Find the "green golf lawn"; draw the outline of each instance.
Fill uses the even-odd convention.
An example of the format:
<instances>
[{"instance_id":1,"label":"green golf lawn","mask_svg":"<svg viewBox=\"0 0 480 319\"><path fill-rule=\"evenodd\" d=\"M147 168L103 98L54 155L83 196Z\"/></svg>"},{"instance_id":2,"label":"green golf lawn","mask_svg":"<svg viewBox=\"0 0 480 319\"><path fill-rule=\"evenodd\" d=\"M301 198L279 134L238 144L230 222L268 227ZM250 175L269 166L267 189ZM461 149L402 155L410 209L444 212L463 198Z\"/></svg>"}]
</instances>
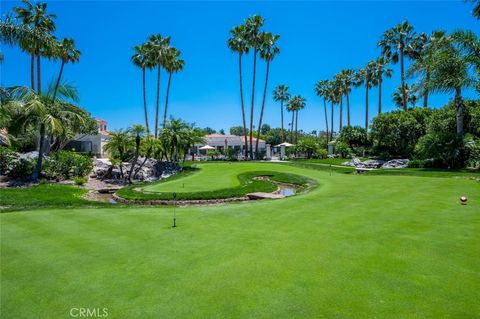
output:
<instances>
[{"instance_id":1,"label":"green golf lawn","mask_svg":"<svg viewBox=\"0 0 480 319\"><path fill-rule=\"evenodd\" d=\"M220 189L234 187L240 185L237 175L246 172L255 170L250 163L236 163L226 162L228 163L202 164L195 164L194 167L201 168L200 171L189 175L183 178L163 183L158 183L142 188L146 191L157 192L193 192L217 190Z\"/></svg>"},{"instance_id":2,"label":"green golf lawn","mask_svg":"<svg viewBox=\"0 0 480 319\"><path fill-rule=\"evenodd\" d=\"M239 173L251 171L275 171L296 174L315 180L319 186L303 194L279 200L266 200L224 205L180 207L176 209L178 228L171 228L173 207L139 207L57 208L1 213L1 318L69 318L72 307L108 308L108 318L477 318L480 312L480 183L471 179L430 177L345 174L278 164L244 163L200 164L201 170L185 177L152 186L157 191L182 191L184 182L186 191L210 190L234 186ZM468 205L459 205L460 195L469 196Z\"/></svg>"}]
</instances>

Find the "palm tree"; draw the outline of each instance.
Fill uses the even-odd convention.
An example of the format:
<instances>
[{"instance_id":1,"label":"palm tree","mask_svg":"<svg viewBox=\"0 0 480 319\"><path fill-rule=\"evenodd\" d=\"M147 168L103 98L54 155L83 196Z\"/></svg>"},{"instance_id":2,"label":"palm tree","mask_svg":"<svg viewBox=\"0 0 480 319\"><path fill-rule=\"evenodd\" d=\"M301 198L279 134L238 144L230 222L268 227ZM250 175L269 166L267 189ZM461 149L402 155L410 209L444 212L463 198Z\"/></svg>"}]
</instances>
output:
<instances>
[{"instance_id":1,"label":"palm tree","mask_svg":"<svg viewBox=\"0 0 480 319\"><path fill-rule=\"evenodd\" d=\"M331 118L330 125L331 123L330 136L330 140L333 140L334 126L334 106L340 102L339 99L339 86L334 85L334 80L331 81L330 80L326 89L327 99L331 104Z\"/></svg>"},{"instance_id":2,"label":"palm tree","mask_svg":"<svg viewBox=\"0 0 480 319\"><path fill-rule=\"evenodd\" d=\"M54 92L53 96L54 100L63 74L64 65L68 63L75 63L79 61L80 51L75 49L74 39L65 38L62 42L58 43L57 51L56 54L61 61L61 65L58 77L56 83Z\"/></svg>"},{"instance_id":3,"label":"palm tree","mask_svg":"<svg viewBox=\"0 0 480 319\"><path fill-rule=\"evenodd\" d=\"M407 98L405 90L405 83L404 60L405 56L410 57L412 54L412 43L415 38L414 28L406 20L404 22L384 32L382 39L378 43L382 50L382 55L391 60L395 64L400 62L402 97L404 101L402 105L407 105Z\"/></svg>"},{"instance_id":4,"label":"palm tree","mask_svg":"<svg viewBox=\"0 0 480 319\"><path fill-rule=\"evenodd\" d=\"M245 159L248 155L247 128L246 123L244 102L243 93L243 86L242 63L242 59L243 55L249 52L246 30L244 25L234 27L230 32L231 36L228 40L227 43L231 51L238 53L239 61L238 59L239 69L240 95L242 114L243 128L245 148Z\"/></svg>"},{"instance_id":5,"label":"palm tree","mask_svg":"<svg viewBox=\"0 0 480 319\"><path fill-rule=\"evenodd\" d=\"M257 15L253 15L245 20L245 30L248 46L254 50L253 63L252 89L251 99L250 122L250 140L249 138L250 146L249 144L250 157L253 161L253 123L254 111L255 91L256 69L257 56L260 49L261 42L260 29L264 25L264 20L261 16Z\"/></svg>"},{"instance_id":6,"label":"palm tree","mask_svg":"<svg viewBox=\"0 0 480 319\"><path fill-rule=\"evenodd\" d=\"M412 107L414 107L419 99L415 93L416 90L414 85L410 85L406 84L405 89L405 91L407 95L407 103L411 104ZM405 109L404 105L403 104L403 97L401 87L398 87L396 92L393 93L393 101L396 106L400 108Z\"/></svg>"},{"instance_id":7,"label":"palm tree","mask_svg":"<svg viewBox=\"0 0 480 319\"><path fill-rule=\"evenodd\" d=\"M474 3L474 7L472 11L472 14L475 18L480 19L480 0L467 0L467 1Z\"/></svg>"},{"instance_id":8,"label":"palm tree","mask_svg":"<svg viewBox=\"0 0 480 319\"><path fill-rule=\"evenodd\" d=\"M431 76L428 86L429 91L436 92L454 93L456 116L456 131L458 139L463 137L463 110L464 108L462 94L463 89L473 88L479 82L471 74L470 69L473 67L477 68L477 73L480 66L480 59L479 55L472 55L472 49L480 49L480 40L473 33L455 32L452 36L448 37L436 49L432 57L430 66Z\"/></svg>"},{"instance_id":9,"label":"palm tree","mask_svg":"<svg viewBox=\"0 0 480 319\"><path fill-rule=\"evenodd\" d=\"M343 105L344 85L343 80L341 74L336 74L333 81L332 80L332 84L334 87L335 100L338 102L340 110L339 115L339 132L342 130L343 126Z\"/></svg>"},{"instance_id":10,"label":"palm tree","mask_svg":"<svg viewBox=\"0 0 480 319\"><path fill-rule=\"evenodd\" d=\"M296 105L292 102L292 99L288 99L290 100L287 103L287 108L286 106L287 111L292 113L292 117L290 125L290 143L294 143L293 134L294 130L295 118L295 114L296 108L295 110Z\"/></svg>"},{"instance_id":11,"label":"palm tree","mask_svg":"<svg viewBox=\"0 0 480 319\"><path fill-rule=\"evenodd\" d=\"M149 51L151 56L152 63L157 67L157 82L156 103L155 122L155 126L154 137L157 138L158 136L158 124L159 114L160 92L161 74L161 70L164 65L164 60L166 51L170 44L171 37L167 37L163 38L159 33L155 35L151 35L148 43L150 47Z\"/></svg>"},{"instance_id":12,"label":"palm tree","mask_svg":"<svg viewBox=\"0 0 480 319\"><path fill-rule=\"evenodd\" d=\"M375 61L370 61L365 68L359 70L356 74L356 85L360 83L364 84L366 92L365 97L365 129L368 130L369 118L369 89L376 84L374 75L375 69Z\"/></svg>"},{"instance_id":13,"label":"palm tree","mask_svg":"<svg viewBox=\"0 0 480 319\"><path fill-rule=\"evenodd\" d=\"M298 140L298 111L302 109L306 106L306 99L299 95L297 95L293 97L288 101L287 109L292 112L292 133L293 131L293 123L295 123L295 144ZM293 135L292 137L292 142L293 140Z\"/></svg>"},{"instance_id":14,"label":"palm tree","mask_svg":"<svg viewBox=\"0 0 480 319\"><path fill-rule=\"evenodd\" d=\"M343 94L346 98L347 108L347 123L349 127L351 125L350 118L350 105L349 94L354 83L354 77L355 71L352 69L343 69L338 75L338 79L342 88Z\"/></svg>"},{"instance_id":15,"label":"palm tree","mask_svg":"<svg viewBox=\"0 0 480 319\"><path fill-rule=\"evenodd\" d=\"M179 58L181 52L173 47L171 47L166 50L164 62L164 66L167 71L169 75L168 80L166 95L165 105L163 121L163 127L166 128L166 120L168 108L169 95L172 76L173 74L182 70L185 64L184 60Z\"/></svg>"},{"instance_id":16,"label":"palm tree","mask_svg":"<svg viewBox=\"0 0 480 319\"><path fill-rule=\"evenodd\" d=\"M54 36L47 33L43 33L38 30L34 30L34 29L27 25L18 25L13 22L11 17L7 16L4 20L0 20L0 42L5 44L11 46L19 45L23 50L23 43L37 43L41 47L45 47L52 48L57 46L57 42ZM31 68L31 80L34 86L33 68ZM3 54L1 54L1 58L3 59Z\"/></svg>"},{"instance_id":17,"label":"palm tree","mask_svg":"<svg viewBox=\"0 0 480 319\"><path fill-rule=\"evenodd\" d=\"M266 61L266 73L264 87L262 103L257 133L255 149L255 153L257 158L259 153L259 142L263 116L266 98L267 87L268 83L270 63L274 58L278 53L279 55L280 49L276 45L276 43L280 37L279 35L274 35L268 32L262 32L261 36L260 57Z\"/></svg>"},{"instance_id":18,"label":"palm tree","mask_svg":"<svg viewBox=\"0 0 480 319\"><path fill-rule=\"evenodd\" d=\"M54 85L50 85L48 91L40 93L40 94L26 87L18 87L13 90L12 95L13 99L7 103L6 108L21 108L25 121L37 125L40 139L37 162L32 175L32 180L37 181L41 170L43 158L45 150L45 139L48 134L59 135L63 134L70 126L79 126L75 123L84 123L85 121L83 117L85 114L83 110L68 101L78 101L77 91L72 87L67 85L59 85L57 92L57 96L53 100L53 95Z\"/></svg>"},{"instance_id":19,"label":"palm tree","mask_svg":"<svg viewBox=\"0 0 480 319\"><path fill-rule=\"evenodd\" d=\"M17 18L20 19L25 26L30 26L35 33L44 34L49 34L57 29L54 22L56 15L47 13L47 3L38 2L34 4L27 0L22 1L26 7L15 7L14 9L17 14ZM22 50L23 49L31 54L31 88L35 90L34 73L35 56L36 56L37 68L37 93L41 94L41 62L40 64L42 50L46 47L42 47L40 42L34 41L26 41L31 39L25 39L21 43Z\"/></svg>"},{"instance_id":20,"label":"palm tree","mask_svg":"<svg viewBox=\"0 0 480 319\"><path fill-rule=\"evenodd\" d=\"M324 110L325 121L326 127L327 143L329 140L329 131L328 118L326 101L328 100L330 82L327 80L321 80L316 83L315 88L316 95L323 98Z\"/></svg>"},{"instance_id":21,"label":"palm tree","mask_svg":"<svg viewBox=\"0 0 480 319\"><path fill-rule=\"evenodd\" d=\"M145 125L148 136L150 134L148 116L147 106L146 87L146 69L152 67L152 62L149 58L149 48L146 44L142 44L139 46L134 46L135 53L131 58L132 63L136 66L140 68L142 71L143 100L144 107Z\"/></svg>"},{"instance_id":22,"label":"palm tree","mask_svg":"<svg viewBox=\"0 0 480 319\"><path fill-rule=\"evenodd\" d=\"M126 160L128 155L129 150L133 147L133 142L132 137L129 132L119 129L121 130L109 131L109 137L103 149L113 155L113 157L120 159L122 162ZM123 171L122 174L123 176Z\"/></svg>"},{"instance_id":23,"label":"palm tree","mask_svg":"<svg viewBox=\"0 0 480 319\"><path fill-rule=\"evenodd\" d=\"M382 88L383 78L391 78L393 71L393 70L387 67L390 62L387 58L383 57L381 57L377 59L373 65L374 70L373 71L373 75L377 84L378 88L378 114L382 113Z\"/></svg>"},{"instance_id":24,"label":"palm tree","mask_svg":"<svg viewBox=\"0 0 480 319\"><path fill-rule=\"evenodd\" d=\"M288 91L289 87L285 85L278 85L273 92L273 97L276 102L280 101L281 111L281 130L282 142L285 142L284 120L284 109L283 105L285 101L287 103L290 98L290 93L288 93Z\"/></svg>"},{"instance_id":25,"label":"palm tree","mask_svg":"<svg viewBox=\"0 0 480 319\"><path fill-rule=\"evenodd\" d=\"M145 132L145 127L141 125L137 124L129 128L128 132L134 136L135 136L135 150L134 155L129 172L127 180L130 185L132 182L131 178L134 171L134 168L138 160L139 156L140 146L143 135Z\"/></svg>"}]
</instances>

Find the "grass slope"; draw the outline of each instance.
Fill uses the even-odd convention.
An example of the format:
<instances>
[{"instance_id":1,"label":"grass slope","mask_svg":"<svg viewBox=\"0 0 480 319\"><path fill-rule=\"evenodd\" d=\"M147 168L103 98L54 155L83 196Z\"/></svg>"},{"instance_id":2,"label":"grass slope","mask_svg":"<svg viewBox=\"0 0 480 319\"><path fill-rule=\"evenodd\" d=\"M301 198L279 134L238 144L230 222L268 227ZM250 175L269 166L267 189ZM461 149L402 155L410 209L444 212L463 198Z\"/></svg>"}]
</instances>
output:
<instances>
[{"instance_id":1,"label":"grass slope","mask_svg":"<svg viewBox=\"0 0 480 319\"><path fill-rule=\"evenodd\" d=\"M339 174L284 165L254 163L252 169L272 170L306 176L317 181L321 186L302 196L273 201L260 201L230 205L177 208L177 228L171 229L172 209L168 207L101 209L51 209L0 214L1 228L1 318L67 318L71 307L108 307L109 318L473 318L479 315L480 260L478 256L480 221L480 183L465 179L398 176L376 176ZM457 203L460 195L470 196L469 204L463 207Z\"/></svg>"},{"instance_id":2,"label":"grass slope","mask_svg":"<svg viewBox=\"0 0 480 319\"><path fill-rule=\"evenodd\" d=\"M53 185L40 185L28 188L6 188L0 189L0 211L5 210L31 209L38 208L61 207L83 207L87 206L94 207L103 207L110 204L93 202L85 200L83 197L87 192L87 190L76 186L62 185Z\"/></svg>"},{"instance_id":3,"label":"grass slope","mask_svg":"<svg viewBox=\"0 0 480 319\"><path fill-rule=\"evenodd\" d=\"M134 185L122 189L117 192L117 195L123 198L131 200L172 200L172 193L176 191L178 200L197 200L220 199L238 197L242 197L249 193L258 192L272 192L276 190L277 186L273 181L284 183L295 184L302 186L307 186L307 184L315 184L315 182L305 177L297 175L272 171L252 171L253 167L251 163L222 163L217 165L207 164L201 164L192 170L192 168L180 174L186 177L181 178L177 175L169 179L152 184L148 183L140 186ZM257 180L253 178L259 176L268 176L270 180Z\"/></svg>"}]
</instances>

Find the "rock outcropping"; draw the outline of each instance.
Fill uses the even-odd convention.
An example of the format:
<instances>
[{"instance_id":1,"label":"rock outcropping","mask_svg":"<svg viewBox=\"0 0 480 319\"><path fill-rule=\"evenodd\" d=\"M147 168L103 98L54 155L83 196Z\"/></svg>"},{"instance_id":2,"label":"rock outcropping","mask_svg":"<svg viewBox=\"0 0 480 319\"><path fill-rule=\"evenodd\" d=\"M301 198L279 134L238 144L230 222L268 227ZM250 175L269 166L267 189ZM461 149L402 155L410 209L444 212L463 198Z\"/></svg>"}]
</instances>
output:
<instances>
[{"instance_id":1,"label":"rock outcropping","mask_svg":"<svg viewBox=\"0 0 480 319\"><path fill-rule=\"evenodd\" d=\"M382 168L388 168L386 169L395 168L407 168L408 166L409 160L407 159L394 159L387 162L382 165Z\"/></svg>"},{"instance_id":2,"label":"rock outcropping","mask_svg":"<svg viewBox=\"0 0 480 319\"><path fill-rule=\"evenodd\" d=\"M151 159L139 158L136 163L132 177L133 179L141 181L153 181L161 178L165 178L171 175L175 174L181 170L181 167L176 164ZM110 180L122 180L122 171L125 179L128 174L131 166L131 162L124 162L121 164L112 166L111 162L107 159L94 159L93 164L93 177L107 181Z\"/></svg>"},{"instance_id":3,"label":"rock outcropping","mask_svg":"<svg viewBox=\"0 0 480 319\"><path fill-rule=\"evenodd\" d=\"M408 164L409 160L407 159L394 159L386 162L382 160L367 160L363 162L359 159L354 157L351 161L345 162L344 161L343 165L352 167L361 168L404 168L408 167Z\"/></svg>"}]
</instances>

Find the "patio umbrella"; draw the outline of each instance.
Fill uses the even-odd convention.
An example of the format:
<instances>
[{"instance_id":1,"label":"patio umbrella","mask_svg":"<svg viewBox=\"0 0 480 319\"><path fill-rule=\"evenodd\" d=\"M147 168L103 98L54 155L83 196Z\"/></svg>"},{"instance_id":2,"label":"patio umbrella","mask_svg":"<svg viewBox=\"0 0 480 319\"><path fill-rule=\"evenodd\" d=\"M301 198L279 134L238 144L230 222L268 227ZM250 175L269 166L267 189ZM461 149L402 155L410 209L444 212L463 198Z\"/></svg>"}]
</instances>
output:
<instances>
[{"instance_id":1,"label":"patio umbrella","mask_svg":"<svg viewBox=\"0 0 480 319\"><path fill-rule=\"evenodd\" d=\"M282 147L280 146L291 147L295 145L293 144L291 144L287 142L284 142L280 144L275 146L276 147Z\"/></svg>"},{"instance_id":2,"label":"patio umbrella","mask_svg":"<svg viewBox=\"0 0 480 319\"><path fill-rule=\"evenodd\" d=\"M213 150L216 148L209 145L206 145L201 147L198 149L203 150Z\"/></svg>"}]
</instances>

